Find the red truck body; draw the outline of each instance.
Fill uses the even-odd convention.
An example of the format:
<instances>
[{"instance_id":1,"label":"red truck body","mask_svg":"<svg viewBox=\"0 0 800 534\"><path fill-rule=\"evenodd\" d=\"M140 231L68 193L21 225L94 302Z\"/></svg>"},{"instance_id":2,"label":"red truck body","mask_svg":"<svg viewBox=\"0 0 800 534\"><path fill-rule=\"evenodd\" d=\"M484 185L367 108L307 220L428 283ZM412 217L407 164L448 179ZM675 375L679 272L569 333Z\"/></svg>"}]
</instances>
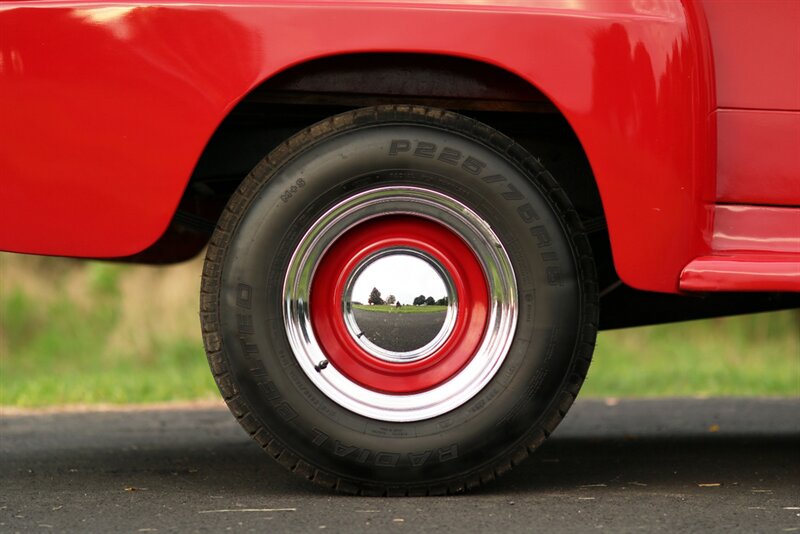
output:
<instances>
[{"instance_id":1,"label":"red truck body","mask_svg":"<svg viewBox=\"0 0 800 534\"><path fill-rule=\"evenodd\" d=\"M617 273L628 286L658 292L800 290L800 160L799 4L791 1L747 2L641 2L614 0L578 3L564 1L418 2L48 2L6 2L0 8L0 178L0 249L17 252L90 257L127 257L150 247L165 231L211 137L238 103L283 71L312 67L321 58L405 55L458 58L498 68L521 80L566 119L586 154L601 197Z\"/></svg>"}]
</instances>

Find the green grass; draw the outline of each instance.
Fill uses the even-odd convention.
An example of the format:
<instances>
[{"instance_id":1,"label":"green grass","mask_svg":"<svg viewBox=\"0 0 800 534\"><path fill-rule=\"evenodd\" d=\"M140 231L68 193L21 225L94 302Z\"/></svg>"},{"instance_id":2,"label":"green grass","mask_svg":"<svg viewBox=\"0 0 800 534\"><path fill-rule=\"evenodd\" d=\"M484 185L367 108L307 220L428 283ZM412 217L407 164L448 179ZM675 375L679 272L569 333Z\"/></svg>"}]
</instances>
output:
<instances>
[{"instance_id":1,"label":"green grass","mask_svg":"<svg viewBox=\"0 0 800 534\"><path fill-rule=\"evenodd\" d=\"M800 396L800 313L796 310L733 317L604 332L599 334L592 366L582 391L583 395L608 396L678 396L682 395L705 396L733 395L740 396Z\"/></svg>"},{"instance_id":2,"label":"green grass","mask_svg":"<svg viewBox=\"0 0 800 534\"><path fill-rule=\"evenodd\" d=\"M154 358L149 362L138 361L134 358L119 354L103 354L92 361L85 357L57 363L44 370L25 365L5 366L0 394L0 405L11 405L21 407L31 407L68 404L92 404L99 403L122 404L217 398L218 394L207 365L203 359L202 345L198 343L177 342L154 347Z\"/></svg>"},{"instance_id":3,"label":"green grass","mask_svg":"<svg viewBox=\"0 0 800 534\"><path fill-rule=\"evenodd\" d=\"M118 281L128 268L104 263L90 263L84 268L85 292L80 296L88 301L89 306L81 306L62 291L44 303L17 288L0 295L0 404L22 407L68 404L159 402L163 401L217 398L218 394L206 362L199 336L170 338L163 332L139 332L135 350L113 342L113 336L120 326L122 302ZM53 286L60 286L57 279Z\"/></svg>"},{"instance_id":4,"label":"green grass","mask_svg":"<svg viewBox=\"0 0 800 534\"><path fill-rule=\"evenodd\" d=\"M27 407L81 403L136 403L219 398L204 356L196 313L196 288L191 287L166 311L154 305L165 300L164 288L157 290L132 283L144 268L93 262L58 263L68 260L49 260L39 269L38 260L24 259L22 268L13 270L0 289L0 404ZM800 396L800 312L781 312L605 332L600 332L594 360L581 396L668 396L687 395ZM376 311L419 313L444 310L444 306L366 306L358 308ZM143 309L131 311L129 307L137 294L144 303ZM185 276L196 277L200 265L189 265ZM149 327L141 327L135 317L147 316ZM160 281L163 270L148 272ZM179 327L170 327L179 314ZM172 273L183 281L183 271Z\"/></svg>"},{"instance_id":5,"label":"green grass","mask_svg":"<svg viewBox=\"0 0 800 534\"><path fill-rule=\"evenodd\" d=\"M444 311L448 308L446 306L431 305L429 306L420 306L406 305L399 307L392 305L364 305L355 304L351 307L355 309L373 312L408 313L428 313Z\"/></svg>"}]
</instances>

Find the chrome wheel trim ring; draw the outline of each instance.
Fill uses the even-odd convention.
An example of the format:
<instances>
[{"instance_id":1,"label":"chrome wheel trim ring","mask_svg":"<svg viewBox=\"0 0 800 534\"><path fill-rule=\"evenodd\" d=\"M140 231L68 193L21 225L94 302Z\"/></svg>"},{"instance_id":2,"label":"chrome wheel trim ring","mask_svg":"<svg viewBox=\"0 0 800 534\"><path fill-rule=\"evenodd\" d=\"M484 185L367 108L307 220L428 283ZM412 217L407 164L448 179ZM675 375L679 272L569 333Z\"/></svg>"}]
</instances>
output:
<instances>
[{"instance_id":1,"label":"chrome wheel trim ring","mask_svg":"<svg viewBox=\"0 0 800 534\"><path fill-rule=\"evenodd\" d=\"M283 288L283 317L287 338L299 365L311 382L332 401L353 412L372 419L390 422L410 422L428 419L444 414L466 403L488 384L505 360L517 326L518 310L516 279L510 259L501 242L488 224L475 212L457 200L441 192L419 187L379 187L355 194L337 204L324 213L302 237L288 265ZM350 379L331 365L319 365L328 360L313 332L309 307L310 292L317 265L336 239L354 226L377 217L395 214L417 216L438 222L460 237L474 253L484 271L489 297L487 325L476 352L466 366L448 380L428 390L410 394L387 394L368 389Z\"/></svg>"}]
</instances>

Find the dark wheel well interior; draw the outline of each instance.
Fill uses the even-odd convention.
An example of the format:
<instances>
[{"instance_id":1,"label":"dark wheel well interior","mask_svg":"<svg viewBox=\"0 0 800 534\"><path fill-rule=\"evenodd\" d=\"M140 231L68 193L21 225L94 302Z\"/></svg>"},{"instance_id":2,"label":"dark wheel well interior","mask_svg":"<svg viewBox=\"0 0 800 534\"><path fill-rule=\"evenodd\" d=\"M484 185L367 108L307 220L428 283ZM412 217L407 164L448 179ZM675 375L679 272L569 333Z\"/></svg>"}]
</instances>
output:
<instances>
[{"instance_id":1,"label":"dark wheel well interior","mask_svg":"<svg viewBox=\"0 0 800 534\"><path fill-rule=\"evenodd\" d=\"M567 122L550 101L536 88L515 75L488 64L460 58L413 54L362 54L325 58L298 65L269 79L246 96L222 122L203 151L175 215L167 231L152 247L128 259L139 262L164 263L187 259L202 250L228 198L253 167L276 146L298 131L330 116L350 109L375 105L404 103L445 108L473 117L492 126L527 147L560 181L590 228L604 228L600 200L591 170L578 140Z\"/></svg>"},{"instance_id":2,"label":"dark wheel well interior","mask_svg":"<svg viewBox=\"0 0 800 534\"><path fill-rule=\"evenodd\" d=\"M582 218L593 248L604 305L600 328L617 327L722 314L721 307L732 313L780 307L781 300L773 297L758 300L734 296L727 299L716 296L698 299L636 291L619 282L614 267L600 198L591 169L581 145L569 124L556 108L538 89L511 73L481 62L451 57L411 54L365 54L325 58L296 66L266 81L244 98L221 123L203 152L168 229L156 243L145 251L122 260L146 263L172 263L193 257L205 247L225 205L235 189L254 166L276 146L298 131L330 116L350 109L375 105L404 103L444 108L475 118L504 133L524 146L543 163L565 190Z\"/></svg>"}]
</instances>

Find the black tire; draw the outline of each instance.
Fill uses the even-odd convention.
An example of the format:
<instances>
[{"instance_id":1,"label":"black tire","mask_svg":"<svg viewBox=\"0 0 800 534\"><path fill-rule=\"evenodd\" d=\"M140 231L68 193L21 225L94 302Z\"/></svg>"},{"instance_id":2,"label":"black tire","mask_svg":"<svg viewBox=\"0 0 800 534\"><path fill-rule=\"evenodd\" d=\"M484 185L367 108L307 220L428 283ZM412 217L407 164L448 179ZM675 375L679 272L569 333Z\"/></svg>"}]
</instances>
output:
<instances>
[{"instance_id":1,"label":"black tire","mask_svg":"<svg viewBox=\"0 0 800 534\"><path fill-rule=\"evenodd\" d=\"M524 149L490 127L460 115L436 109L405 106L383 106L344 113L310 127L278 147L254 168L231 198L211 240L204 266L201 295L201 316L205 347L214 377L227 404L246 431L282 465L301 476L323 486L354 494L396 495L457 493L489 482L526 458L556 427L572 403L586 375L594 346L598 314L596 276L590 248L575 210L553 177ZM514 334L499 370L479 392L454 409L431 418L401 422L379 421L346 409L316 387L299 364L286 333L283 303L287 268L298 243L323 211L359 192L385 186L421 186L455 198L485 219L502 243L516 275L518 312ZM419 142L452 149L447 157L414 155ZM464 164L468 156L485 165Z\"/></svg>"}]
</instances>

